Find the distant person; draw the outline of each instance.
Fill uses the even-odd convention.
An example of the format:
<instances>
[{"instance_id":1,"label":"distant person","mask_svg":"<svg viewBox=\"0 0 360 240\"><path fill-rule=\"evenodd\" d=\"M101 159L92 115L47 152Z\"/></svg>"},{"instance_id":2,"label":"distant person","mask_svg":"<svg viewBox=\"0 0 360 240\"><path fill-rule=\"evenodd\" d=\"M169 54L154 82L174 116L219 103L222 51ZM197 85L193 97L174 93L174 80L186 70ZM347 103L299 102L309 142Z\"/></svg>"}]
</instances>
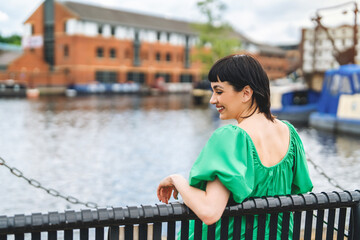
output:
<instances>
[{"instance_id":1,"label":"distant person","mask_svg":"<svg viewBox=\"0 0 360 240\"><path fill-rule=\"evenodd\" d=\"M188 182L183 176L176 174L168 176L161 181L157 190L157 194L160 201L167 204L172 194L176 200L179 192L184 202L205 224L210 225L217 222L221 217L226 206L238 204L250 197L257 197L305 193L312 190L313 185L310 179L303 144L296 130L290 123L278 120L270 113L270 96L269 79L259 62L249 55L231 55L217 61L212 67L208 76L213 92L210 103L215 105L221 120L233 119L237 120L237 125L226 125L217 129L212 135L198 157L192 167ZM189 238L193 239L194 223L193 220L190 225ZM254 229L254 240L257 235L257 219L255 216ZM220 224L216 225L216 238L219 239L220 233ZM207 235L207 226L203 224L203 240ZM281 215L279 215L278 232L281 232ZM242 239L244 238L245 224L242 224ZM232 228L229 232L229 238L232 238ZM269 232L268 226L265 231L267 236ZM234 219L230 219L230 226ZM269 215L266 222L269 223Z\"/></svg>"}]
</instances>

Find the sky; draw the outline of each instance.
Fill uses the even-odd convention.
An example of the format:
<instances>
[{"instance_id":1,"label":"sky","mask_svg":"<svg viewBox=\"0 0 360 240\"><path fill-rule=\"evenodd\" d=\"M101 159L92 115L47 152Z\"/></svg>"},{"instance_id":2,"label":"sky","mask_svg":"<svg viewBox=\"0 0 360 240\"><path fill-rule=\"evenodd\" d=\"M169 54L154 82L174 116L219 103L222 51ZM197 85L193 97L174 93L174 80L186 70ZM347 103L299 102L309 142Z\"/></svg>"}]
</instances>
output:
<instances>
[{"instance_id":1,"label":"sky","mask_svg":"<svg viewBox=\"0 0 360 240\"><path fill-rule=\"evenodd\" d=\"M324 25L331 26L354 23L354 1L342 0L255 0L251 1L239 0L221 0L227 7L223 14L223 19L232 25L237 31L255 42L276 45L298 44L301 39L301 29L314 27L315 23L310 19L315 17L317 9L322 17ZM71 0L74 1L106 7L152 15L179 20L192 21L205 21L205 19L200 13L196 5L198 0L102 0ZM4 0L0 6L0 34L7 36L14 34L22 34L22 27L23 23L35 10L44 0ZM341 13L345 10L349 10L347 14ZM336 7L331 9L326 9L330 7ZM342 6L341 5L345 3L349 3Z\"/></svg>"}]
</instances>

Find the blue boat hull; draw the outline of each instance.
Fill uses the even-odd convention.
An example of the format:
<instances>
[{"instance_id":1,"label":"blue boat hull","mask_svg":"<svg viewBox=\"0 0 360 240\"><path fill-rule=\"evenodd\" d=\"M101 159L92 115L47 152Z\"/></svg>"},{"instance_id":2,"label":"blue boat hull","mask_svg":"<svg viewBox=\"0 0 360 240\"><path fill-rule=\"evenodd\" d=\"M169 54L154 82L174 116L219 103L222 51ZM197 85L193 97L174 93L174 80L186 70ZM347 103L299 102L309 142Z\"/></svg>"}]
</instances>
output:
<instances>
[{"instance_id":1,"label":"blue boat hull","mask_svg":"<svg viewBox=\"0 0 360 240\"><path fill-rule=\"evenodd\" d=\"M350 119L339 118L333 115L329 114L320 113L316 112L311 114L309 120L309 125L315 128L333 132L349 133L350 134L360 135L360 120L356 120Z\"/></svg>"},{"instance_id":2,"label":"blue boat hull","mask_svg":"<svg viewBox=\"0 0 360 240\"><path fill-rule=\"evenodd\" d=\"M128 83L121 84L117 83L111 84L101 83L97 83L95 84L77 84L70 87L68 88L75 90L77 93L82 94L91 94L112 93L130 93L139 92L140 90L140 85L135 83L131 83L127 84Z\"/></svg>"},{"instance_id":3,"label":"blue boat hull","mask_svg":"<svg viewBox=\"0 0 360 240\"><path fill-rule=\"evenodd\" d=\"M311 113L316 111L317 105L318 104L309 104L305 105L291 106L286 106L280 109L273 109L271 110L273 115L275 115L278 119L282 120L286 120L292 123L302 125L307 125L309 120L309 117Z\"/></svg>"}]
</instances>

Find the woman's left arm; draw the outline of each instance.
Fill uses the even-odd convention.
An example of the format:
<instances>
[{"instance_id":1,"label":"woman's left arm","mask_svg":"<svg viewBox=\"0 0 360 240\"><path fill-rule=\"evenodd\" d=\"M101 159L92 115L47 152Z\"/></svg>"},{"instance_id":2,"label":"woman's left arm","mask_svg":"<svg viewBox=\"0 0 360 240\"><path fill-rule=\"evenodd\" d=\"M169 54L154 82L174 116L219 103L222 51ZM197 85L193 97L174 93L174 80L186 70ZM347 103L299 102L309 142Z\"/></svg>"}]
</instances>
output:
<instances>
[{"instance_id":1,"label":"woman's left arm","mask_svg":"<svg viewBox=\"0 0 360 240\"><path fill-rule=\"evenodd\" d=\"M174 198L177 199L177 194L180 193L184 202L205 224L210 225L218 221L222 215L228 201L230 195L230 191L222 184L218 178L213 181L207 182L206 191L190 186L188 182L184 177L180 175L175 174L167 177L162 180L159 185L157 191L157 195L160 201L167 203L171 196L173 191Z\"/></svg>"}]
</instances>

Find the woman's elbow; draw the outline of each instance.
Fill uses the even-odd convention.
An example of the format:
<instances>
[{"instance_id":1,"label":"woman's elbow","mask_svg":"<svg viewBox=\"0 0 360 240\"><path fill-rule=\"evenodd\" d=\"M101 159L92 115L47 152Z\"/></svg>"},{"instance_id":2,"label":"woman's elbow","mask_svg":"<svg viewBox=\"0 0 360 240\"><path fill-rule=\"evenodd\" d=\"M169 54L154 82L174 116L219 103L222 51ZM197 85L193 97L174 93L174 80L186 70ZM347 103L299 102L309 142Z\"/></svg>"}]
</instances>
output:
<instances>
[{"instance_id":1,"label":"woman's elbow","mask_svg":"<svg viewBox=\"0 0 360 240\"><path fill-rule=\"evenodd\" d=\"M213 211L209 210L199 215L200 220L207 225L211 225L215 223L221 218L222 214L222 212L217 211Z\"/></svg>"},{"instance_id":2,"label":"woman's elbow","mask_svg":"<svg viewBox=\"0 0 360 240\"><path fill-rule=\"evenodd\" d=\"M211 225L217 222L220 218L206 218L203 220L203 224L204 223L207 225Z\"/></svg>"}]
</instances>

